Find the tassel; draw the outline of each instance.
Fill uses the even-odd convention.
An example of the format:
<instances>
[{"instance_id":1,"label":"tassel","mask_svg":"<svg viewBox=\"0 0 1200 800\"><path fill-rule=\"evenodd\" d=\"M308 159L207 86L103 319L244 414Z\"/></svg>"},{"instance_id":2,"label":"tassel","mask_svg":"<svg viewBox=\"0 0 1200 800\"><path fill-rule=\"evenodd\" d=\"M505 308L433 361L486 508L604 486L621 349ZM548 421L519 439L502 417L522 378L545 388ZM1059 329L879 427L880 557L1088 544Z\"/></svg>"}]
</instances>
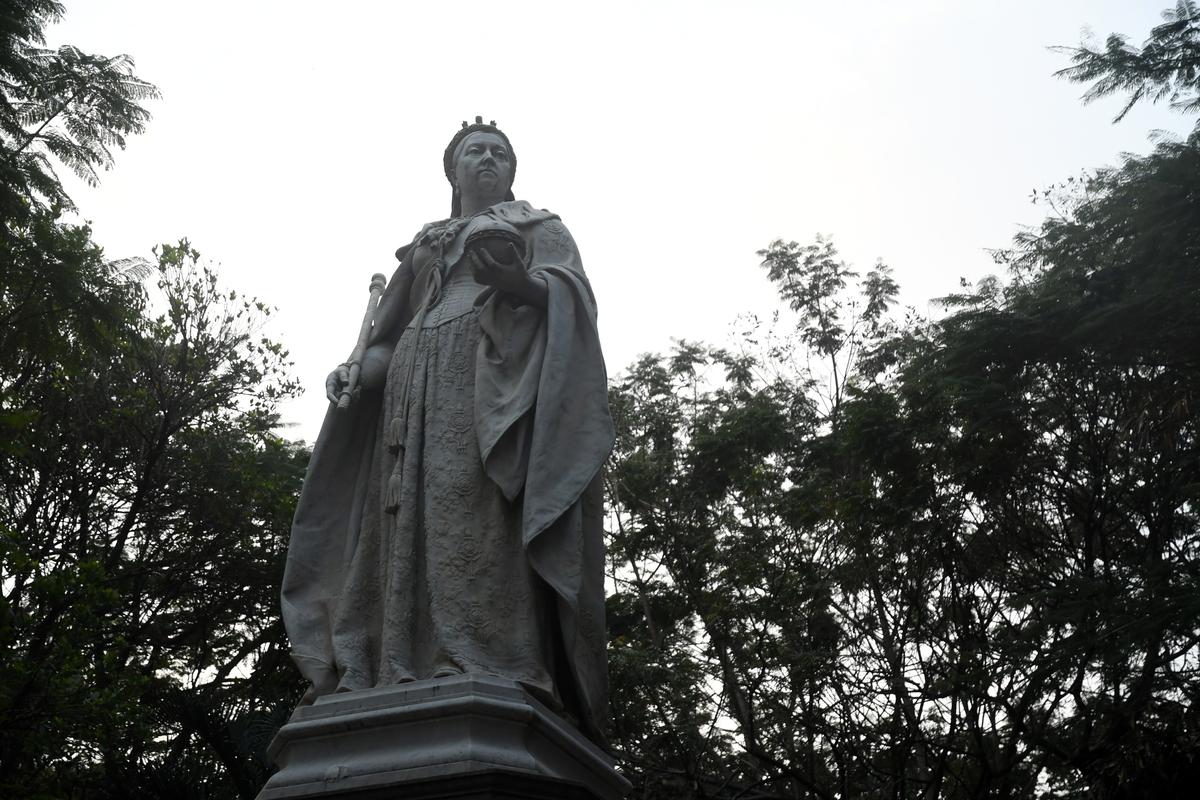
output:
<instances>
[{"instance_id":1,"label":"tassel","mask_svg":"<svg viewBox=\"0 0 1200 800\"><path fill-rule=\"evenodd\" d=\"M403 481L401 471L401 465L397 463L397 469L388 477L384 506L384 512L393 515L397 514L401 503L400 499Z\"/></svg>"},{"instance_id":2,"label":"tassel","mask_svg":"<svg viewBox=\"0 0 1200 800\"><path fill-rule=\"evenodd\" d=\"M404 449L407 436L407 421L405 417L401 415L394 417L389 425L387 437L387 450L393 455L397 455Z\"/></svg>"}]
</instances>

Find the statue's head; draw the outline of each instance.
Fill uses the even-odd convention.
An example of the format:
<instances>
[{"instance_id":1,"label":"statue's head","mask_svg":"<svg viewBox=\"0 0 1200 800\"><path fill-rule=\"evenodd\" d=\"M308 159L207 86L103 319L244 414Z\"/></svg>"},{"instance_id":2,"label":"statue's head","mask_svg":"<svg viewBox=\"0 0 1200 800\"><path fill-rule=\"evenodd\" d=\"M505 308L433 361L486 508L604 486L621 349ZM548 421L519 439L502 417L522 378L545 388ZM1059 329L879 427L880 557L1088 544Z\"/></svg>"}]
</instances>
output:
<instances>
[{"instance_id":1,"label":"statue's head","mask_svg":"<svg viewBox=\"0 0 1200 800\"><path fill-rule=\"evenodd\" d=\"M494 195L497 200L514 200L511 188L516 168L516 156L506 135L493 122L485 124L478 115L474 124L463 122L463 126L451 140L444 153L444 168L446 176L452 185L452 216L459 216L462 211L462 195L463 191Z\"/></svg>"}]
</instances>

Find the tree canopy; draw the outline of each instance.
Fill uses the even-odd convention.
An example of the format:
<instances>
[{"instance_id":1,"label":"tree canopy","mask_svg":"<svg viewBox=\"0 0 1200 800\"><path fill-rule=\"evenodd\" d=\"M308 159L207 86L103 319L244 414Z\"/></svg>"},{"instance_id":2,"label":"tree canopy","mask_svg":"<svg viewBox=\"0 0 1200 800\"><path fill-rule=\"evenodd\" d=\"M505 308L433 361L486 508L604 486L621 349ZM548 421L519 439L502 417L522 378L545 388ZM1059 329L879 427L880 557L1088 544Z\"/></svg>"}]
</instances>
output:
<instances>
[{"instance_id":1,"label":"tree canopy","mask_svg":"<svg viewBox=\"0 0 1200 800\"><path fill-rule=\"evenodd\" d=\"M68 207L72 204L54 171L55 160L91 184L98 181L98 171L112 168L112 148L124 148L127 136L142 132L150 115L140 103L158 97L157 88L133 74L134 62L127 54L108 57L89 54L69 45L54 50L43 47L45 24L62 16L62 4L53 0L12 0L0 19L0 142L4 146L0 177L6 187L31 193Z\"/></svg>"},{"instance_id":2,"label":"tree canopy","mask_svg":"<svg viewBox=\"0 0 1200 800\"><path fill-rule=\"evenodd\" d=\"M1195 265L1200 248L1200 135L1193 135L1040 194L1051 216L994 255L1008 273L945 298L946 316L935 321L887 316L896 287L882 265L861 279L828 241L772 243L759 254L787 309L773 321L750 320L739 351L680 342L671 354L643 357L612 386L619 436L610 474L612 662L621 753L641 797L1181 797L1200 774L1200 532L1196 398L1200 385L1200 282ZM1181 2L1139 51L1112 36L1105 52L1077 48L1067 78L1097 82L1088 96L1128 90L1131 101L1167 99L1194 112L1196 8Z\"/></svg>"},{"instance_id":3,"label":"tree canopy","mask_svg":"<svg viewBox=\"0 0 1200 800\"><path fill-rule=\"evenodd\" d=\"M1093 82L1083 97L1085 103L1117 93L1127 94L1126 102L1114 121L1120 121L1140 101L1156 102L1167 100L1172 108L1185 112L1200 112L1200 7L1192 0L1178 0L1175 6L1163 12L1163 23L1152 30L1149 37L1140 48L1130 45L1127 36L1117 33L1109 34L1102 49L1090 44L1058 48L1071 56L1072 65L1057 74L1075 82Z\"/></svg>"},{"instance_id":4,"label":"tree canopy","mask_svg":"<svg viewBox=\"0 0 1200 800\"><path fill-rule=\"evenodd\" d=\"M155 248L155 259L107 260L86 226L67 221L63 210L72 207L54 169L64 165L91 181L149 116L141 104L157 91L132 73L132 60L41 48L43 26L62 12L58 2L10 2L0 16L0 193L0 597L0 795L7 797L254 797L268 773L264 746L299 696L300 682L289 661L276 601L286 534L307 458L306 450L275 435L277 402L295 391L283 349L260 334L268 306L221 287L215 273L187 241Z\"/></svg>"}]
</instances>

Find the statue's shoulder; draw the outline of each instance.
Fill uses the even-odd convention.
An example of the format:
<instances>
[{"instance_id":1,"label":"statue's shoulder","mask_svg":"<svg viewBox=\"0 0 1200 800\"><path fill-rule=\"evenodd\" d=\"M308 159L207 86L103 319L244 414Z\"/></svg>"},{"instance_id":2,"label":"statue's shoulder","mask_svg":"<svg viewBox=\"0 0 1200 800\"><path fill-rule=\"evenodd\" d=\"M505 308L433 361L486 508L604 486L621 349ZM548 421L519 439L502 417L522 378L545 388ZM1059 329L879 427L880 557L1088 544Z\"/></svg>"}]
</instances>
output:
<instances>
[{"instance_id":1,"label":"statue's shoulder","mask_svg":"<svg viewBox=\"0 0 1200 800\"><path fill-rule=\"evenodd\" d=\"M534 208L531 204L523 200L515 200L501 203L492 207L492 211L497 218L518 227L523 227L550 223L551 227L563 225L558 215L547 210Z\"/></svg>"},{"instance_id":2,"label":"statue's shoulder","mask_svg":"<svg viewBox=\"0 0 1200 800\"><path fill-rule=\"evenodd\" d=\"M441 232L457 220L453 218L433 221L424 224L408 244L403 245L397 249L395 254L397 259L402 261L407 253L415 246L423 241L427 241L433 238L433 236Z\"/></svg>"},{"instance_id":3,"label":"statue's shoulder","mask_svg":"<svg viewBox=\"0 0 1200 800\"><path fill-rule=\"evenodd\" d=\"M436 237L445 235L447 230L455 230L462 227L463 221L459 218L449 218L425 223L411 241L414 244L429 241Z\"/></svg>"}]
</instances>

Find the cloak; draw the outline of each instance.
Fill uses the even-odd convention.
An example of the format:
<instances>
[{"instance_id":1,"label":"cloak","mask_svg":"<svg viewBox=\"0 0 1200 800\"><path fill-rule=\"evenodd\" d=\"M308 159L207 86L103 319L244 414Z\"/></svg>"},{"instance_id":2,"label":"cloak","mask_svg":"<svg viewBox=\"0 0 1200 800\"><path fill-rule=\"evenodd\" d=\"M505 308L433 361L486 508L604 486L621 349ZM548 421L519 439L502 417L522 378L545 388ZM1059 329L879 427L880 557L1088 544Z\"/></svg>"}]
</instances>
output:
<instances>
[{"instance_id":1,"label":"cloak","mask_svg":"<svg viewBox=\"0 0 1200 800\"><path fill-rule=\"evenodd\" d=\"M572 237L556 215L512 200L482 211L517 228L525 242L529 270L547 283L547 309L518 305L496 290L487 289L476 300L481 335L475 355L474 429L484 472L512 503L521 503L520 540L531 567L547 587L563 663L554 681L566 705L580 713L582 730L599 742L607 716L606 638L604 624L603 541L600 471L615 439L607 402L607 378L598 339L596 303ZM344 667L336 662L334 642L337 612L357 544L380 442L382 395L390 386L362 392L349 409L340 411L331 403L312 453L292 528L282 588L282 612L296 664L312 685L307 701L337 689ZM431 273L413 274L411 245L396 252L401 261L379 303L370 342L394 344L417 312ZM460 236L444 255L448 269L465 269Z\"/></svg>"}]
</instances>

